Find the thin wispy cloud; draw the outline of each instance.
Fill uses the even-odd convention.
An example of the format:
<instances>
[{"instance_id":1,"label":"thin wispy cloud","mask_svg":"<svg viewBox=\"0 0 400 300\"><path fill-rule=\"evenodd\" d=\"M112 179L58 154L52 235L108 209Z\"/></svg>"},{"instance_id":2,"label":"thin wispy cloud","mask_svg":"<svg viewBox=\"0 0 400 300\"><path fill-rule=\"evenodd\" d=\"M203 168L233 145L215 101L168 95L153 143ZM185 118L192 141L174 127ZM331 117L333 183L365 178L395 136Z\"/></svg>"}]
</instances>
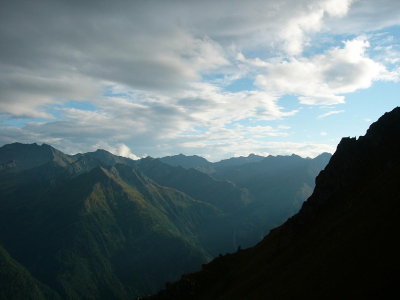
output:
<instances>
[{"instance_id":1,"label":"thin wispy cloud","mask_svg":"<svg viewBox=\"0 0 400 300\"><path fill-rule=\"evenodd\" d=\"M343 113L346 111L343 110L332 110L334 111L330 111L320 115L319 114L317 118L320 119L322 119L332 115Z\"/></svg>"}]
</instances>

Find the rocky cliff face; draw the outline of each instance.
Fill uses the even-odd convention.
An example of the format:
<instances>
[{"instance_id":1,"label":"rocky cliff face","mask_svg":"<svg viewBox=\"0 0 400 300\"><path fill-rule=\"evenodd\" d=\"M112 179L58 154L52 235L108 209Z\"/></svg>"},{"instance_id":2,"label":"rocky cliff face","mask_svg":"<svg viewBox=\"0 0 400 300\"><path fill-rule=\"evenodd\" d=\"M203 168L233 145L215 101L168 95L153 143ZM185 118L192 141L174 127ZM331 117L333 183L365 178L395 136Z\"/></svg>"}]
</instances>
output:
<instances>
[{"instance_id":1,"label":"rocky cliff face","mask_svg":"<svg viewBox=\"0 0 400 300\"><path fill-rule=\"evenodd\" d=\"M307 299L352 299L383 298L400 293L396 287L400 277L400 247L398 241L400 230L400 222L398 216L400 209L400 117L400 107L386 114L370 127L365 136L358 138L343 138L327 167L316 178L316 187L312 195L304 204L300 212L281 226L271 231L256 247L223 256L204 266L202 271L184 276L179 282L168 285L167 289L149 299Z\"/></svg>"}]
</instances>

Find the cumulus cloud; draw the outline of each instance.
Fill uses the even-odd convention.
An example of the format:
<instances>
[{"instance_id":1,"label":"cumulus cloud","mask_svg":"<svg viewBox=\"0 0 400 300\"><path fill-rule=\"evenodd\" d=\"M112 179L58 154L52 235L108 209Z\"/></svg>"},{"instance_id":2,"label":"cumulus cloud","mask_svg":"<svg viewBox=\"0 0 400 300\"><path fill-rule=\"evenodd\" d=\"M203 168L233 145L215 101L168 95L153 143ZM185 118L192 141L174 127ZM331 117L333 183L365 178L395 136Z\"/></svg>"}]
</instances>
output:
<instances>
[{"instance_id":1,"label":"cumulus cloud","mask_svg":"<svg viewBox=\"0 0 400 300\"><path fill-rule=\"evenodd\" d=\"M344 94L353 92L359 89L364 89L370 87L373 81L382 80L394 80L396 75L387 70L383 64L375 61L369 57L366 51L369 46L369 42L365 39L361 37L351 40L345 41L342 48L336 47L325 52L311 57L292 58L278 63L271 63L265 62L261 67L265 69L265 74L259 74L256 79L256 84L263 89L271 91L276 91L283 94L290 94L299 95L299 99L302 104L313 105L331 105L344 103Z\"/></svg>"},{"instance_id":2,"label":"cumulus cloud","mask_svg":"<svg viewBox=\"0 0 400 300\"><path fill-rule=\"evenodd\" d=\"M95 98L107 82L128 86L132 89L141 89L166 93L171 90L186 88L195 81L201 80L203 75L217 69L221 72L232 64L238 49L254 49L261 46L267 51L280 50L289 53L301 53L309 33L319 31L325 15L340 17L347 13L351 0L287 0L278 2L261 0L241 1L116 1L111 5L106 1L54 1L40 0L33 3L18 0L3 3L0 15L0 64L3 71L1 76L0 111L18 117L49 117L46 104L59 103L64 99Z\"/></svg>"},{"instance_id":3,"label":"cumulus cloud","mask_svg":"<svg viewBox=\"0 0 400 300\"><path fill-rule=\"evenodd\" d=\"M301 53L305 44L308 42L307 35L321 30L322 25L325 15L336 17L341 17L346 14L352 1L322 1L314 3L307 3L309 5L309 10L304 13L296 14L297 17L291 19L286 26L276 32L283 38L284 48L289 55L296 55Z\"/></svg>"},{"instance_id":4,"label":"cumulus cloud","mask_svg":"<svg viewBox=\"0 0 400 300\"><path fill-rule=\"evenodd\" d=\"M151 93L125 92L124 96L111 95L92 102L96 106L96 110L88 110L69 107L58 107L58 113L62 119L49 122L31 122L25 125L18 134L9 127L5 128L3 132L11 132L22 141L26 141L47 142L52 139L52 144L68 151L78 152L86 149L103 148L117 154L131 157L158 153L169 154L178 152L178 144L182 144L181 153L185 150L184 142L191 142L196 140L225 141L238 141L271 137L286 136L288 127L276 127L259 123L277 120L295 114L296 110L286 111L277 104L277 98L263 92L248 91L235 93L225 92L220 88L207 84L202 84L191 89L169 96L162 96ZM0 139L0 143L10 142L9 139ZM135 149L134 155L125 146ZM113 91L118 92L122 88L116 87Z\"/></svg>"},{"instance_id":5,"label":"cumulus cloud","mask_svg":"<svg viewBox=\"0 0 400 300\"><path fill-rule=\"evenodd\" d=\"M117 155L133 159L134 160L140 159L141 158L132 153L130 148L127 145L123 144L119 144L114 148L109 148L108 150L112 153L116 155Z\"/></svg>"}]
</instances>

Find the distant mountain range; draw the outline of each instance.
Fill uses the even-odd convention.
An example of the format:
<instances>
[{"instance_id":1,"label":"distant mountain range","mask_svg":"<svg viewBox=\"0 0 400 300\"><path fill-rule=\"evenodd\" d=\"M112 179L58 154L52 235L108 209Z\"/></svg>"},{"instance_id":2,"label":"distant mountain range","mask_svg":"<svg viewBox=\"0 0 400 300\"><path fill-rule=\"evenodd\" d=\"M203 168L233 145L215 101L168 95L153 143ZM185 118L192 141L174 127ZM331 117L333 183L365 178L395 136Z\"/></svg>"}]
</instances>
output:
<instances>
[{"instance_id":1,"label":"distant mountain range","mask_svg":"<svg viewBox=\"0 0 400 300\"><path fill-rule=\"evenodd\" d=\"M246 157L242 156L238 157L234 157L227 159L225 159L215 163L210 162L204 158L195 155L191 156L188 156L181 154L173 156L167 156L159 159L163 162L172 166L180 166L187 169L192 168L198 169L205 172L214 173L216 169L227 167L235 166L262 161L265 157L253 154Z\"/></svg>"},{"instance_id":2,"label":"distant mountain range","mask_svg":"<svg viewBox=\"0 0 400 300\"><path fill-rule=\"evenodd\" d=\"M313 159L300 157L296 155L286 156L273 156L263 157L252 154L247 157L236 157L213 163L197 156L186 156L182 154L159 159L169 165L183 167L179 170L170 168L169 171L160 172L161 167L153 168L156 172L149 173L146 168L141 167L145 174L164 185L171 186L187 193L193 197L204 200L208 198L217 196L218 200L229 199L224 208L228 210L232 208L232 199L236 199L234 207L238 208L239 212L235 218L236 223L240 222L244 225L234 235L235 245L247 247L255 244L273 228L277 226L299 210L302 204L312 193L314 186L314 180L317 175L326 165L331 157L330 153L323 153ZM215 186L210 185L211 180L220 186L225 185L225 189L219 189ZM200 171L211 176L202 175L195 171ZM225 197L221 195L222 191L229 193ZM245 206L240 207L241 200L245 202ZM161 164L157 161L153 160L153 164ZM196 187L191 186L196 181Z\"/></svg>"},{"instance_id":3,"label":"distant mountain range","mask_svg":"<svg viewBox=\"0 0 400 300\"><path fill-rule=\"evenodd\" d=\"M301 210L282 225L276 228L254 247L219 257L203 267L203 271L186 275L178 282L167 285L167 289L152 297L146 298L150 300L211 299L399 299L398 285L400 278L400 244L398 240L400 229L399 215L400 207L400 108L396 108L371 125L366 134L358 138L343 138L326 168L318 175L314 192L302 206Z\"/></svg>"},{"instance_id":4,"label":"distant mountain range","mask_svg":"<svg viewBox=\"0 0 400 300\"><path fill-rule=\"evenodd\" d=\"M314 159L292 156L235 158L217 163L211 163L199 157L180 156L158 159L146 158L136 161L115 155L103 150L82 154L68 155L48 145L14 143L0 147L0 299L131 299L157 292L167 282L175 281L184 273L199 270L201 265L219 255L255 244L272 228L280 224L298 210L302 203L312 192L315 177L328 163L330 154L323 154Z\"/></svg>"},{"instance_id":5,"label":"distant mountain range","mask_svg":"<svg viewBox=\"0 0 400 300\"><path fill-rule=\"evenodd\" d=\"M180 166L187 169L193 168L206 173L211 174L215 173L217 169L218 170L222 169L226 167L238 166L249 163L259 162L265 159L265 157L253 154L246 157L241 156L239 157L234 157L227 159L225 159L215 163L210 162L204 158L196 155L188 156L182 154L178 154L180 155L168 156L160 158L161 161L169 165L174 166Z\"/></svg>"}]
</instances>

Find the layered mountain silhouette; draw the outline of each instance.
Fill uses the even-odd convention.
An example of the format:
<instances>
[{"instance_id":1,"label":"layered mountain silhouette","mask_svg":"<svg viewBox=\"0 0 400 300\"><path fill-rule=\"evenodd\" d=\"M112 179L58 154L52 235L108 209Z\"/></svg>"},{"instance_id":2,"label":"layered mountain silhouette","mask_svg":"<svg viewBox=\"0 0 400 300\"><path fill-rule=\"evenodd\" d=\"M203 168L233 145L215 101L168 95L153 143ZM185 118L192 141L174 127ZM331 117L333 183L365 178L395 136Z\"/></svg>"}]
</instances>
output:
<instances>
[{"instance_id":1,"label":"layered mountain silhouette","mask_svg":"<svg viewBox=\"0 0 400 300\"><path fill-rule=\"evenodd\" d=\"M244 247L254 244L271 228L281 223L293 213L293 202L300 204L306 197L302 190L305 185L313 187L313 178L326 164L327 160L286 157L273 158L282 161L283 173L302 174L299 180L294 182L290 192L282 196L278 186L289 185L276 181L275 190L259 198L248 184L216 172L224 168L213 168L213 176L191 167L172 166L159 159L146 158L137 161L114 155L104 150L74 155L68 155L48 145L14 143L0 147L0 299L131 299L157 292L168 282L176 281L182 274L200 269L202 265L220 254L236 251L239 246ZM262 171L259 180L268 180L267 169L277 167L264 162L255 170ZM238 176L243 180L252 172ZM254 182L258 176L252 174Z\"/></svg>"},{"instance_id":2,"label":"layered mountain silhouette","mask_svg":"<svg viewBox=\"0 0 400 300\"><path fill-rule=\"evenodd\" d=\"M224 205L227 210L237 209L234 222L244 224L234 232L235 245L245 247L252 246L268 233L270 229L279 225L299 210L302 204L312 193L317 175L326 165L331 157L330 153L324 153L313 159L300 157L296 155L286 156L272 156L264 157L252 154L247 157L236 157L213 163L207 161L196 156L185 156L181 154L160 160L172 166L169 169L165 167L159 167L160 163L156 160L141 160L142 166L146 163L146 167L142 168L146 174L158 182L184 191L196 199L211 200L215 204L210 195L220 201L219 205ZM157 167L148 167L156 163ZM200 174L198 170L209 175ZM241 205L244 201L247 205ZM228 194L223 195L222 191ZM210 184L211 180L215 184Z\"/></svg>"},{"instance_id":3,"label":"layered mountain silhouette","mask_svg":"<svg viewBox=\"0 0 400 300\"><path fill-rule=\"evenodd\" d=\"M217 258L203 267L203 271L183 276L180 281L168 285L167 289L148 299L395 299L399 297L398 284L400 277L400 244L398 240L400 225L398 214L400 210L400 107L384 115L368 129L366 135L358 138L343 138L326 168L318 175L314 192L304 204L299 212L282 225L274 230L254 247Z\"/></svg>"}]
</instances>

